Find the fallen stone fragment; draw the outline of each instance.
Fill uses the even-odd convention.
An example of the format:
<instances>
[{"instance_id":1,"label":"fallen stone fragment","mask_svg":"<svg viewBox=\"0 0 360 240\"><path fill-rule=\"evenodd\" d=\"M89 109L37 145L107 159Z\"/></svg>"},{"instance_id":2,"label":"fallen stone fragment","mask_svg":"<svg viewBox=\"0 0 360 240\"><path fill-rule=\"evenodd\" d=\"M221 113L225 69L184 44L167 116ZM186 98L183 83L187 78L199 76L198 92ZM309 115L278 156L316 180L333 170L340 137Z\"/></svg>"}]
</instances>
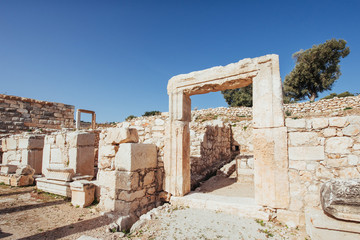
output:
<instances>
[{"instance_id":1,"label":"fallen stone fragment","mask_svg":"<svg viewBox=\"0 0 360 240\"><path fill-rule=\"evenodd\" d=\"M360 179L333 179L323 184L320 191L320 198L322 207L325 212L330 215L338 219L360 222Z\"/></svg>"}]
</instances>

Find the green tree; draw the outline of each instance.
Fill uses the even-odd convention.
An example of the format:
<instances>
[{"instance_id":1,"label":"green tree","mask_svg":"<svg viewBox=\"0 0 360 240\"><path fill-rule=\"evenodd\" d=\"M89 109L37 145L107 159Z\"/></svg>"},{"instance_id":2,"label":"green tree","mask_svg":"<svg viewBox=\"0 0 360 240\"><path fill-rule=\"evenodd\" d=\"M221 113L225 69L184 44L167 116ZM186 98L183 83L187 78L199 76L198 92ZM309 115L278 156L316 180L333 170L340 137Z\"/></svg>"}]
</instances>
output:
<instances>
[{"instance_id":1,"label":"green tree","mask_svg":"<svg viewBox=\"0 0 360 240\"><path fill-rule=\"evenodd\" d=\"M162 113L159 111L147 111L141 116L152 116L159 115Z\"/></svg>"},{"instance_id":2,"label":"green tree","mask_svg":"<svg viewBox=\"0 0 360 240\"><path fill-rule=\"evenodd\" d=\"M307 97L313 102L317 96L318 98L318 93L322 92L326 90L331 90L333 83L338 79L341 74L339 65L340 59L346 57L350 52L350 48L346 46L347 41L340 39L341 40L331 39L322 44L316 45L309 49L300 51L293 54L293 58L296 60L296 64L293 70L285 77L284 88L285 99L289 101L295 101L302 100Z\"/></svg>"},{"instance_id":3,"label":"green tree","mask_svg":"<svg viewBox=\"0 0 360 240\"><path fill-rule=\"evenodd\" d=\"M229 90L221 91L222 94L229 106L233 107L240 106L252 107L252 84L242 88L234 89Z\"/></svg>"}]
</instances>

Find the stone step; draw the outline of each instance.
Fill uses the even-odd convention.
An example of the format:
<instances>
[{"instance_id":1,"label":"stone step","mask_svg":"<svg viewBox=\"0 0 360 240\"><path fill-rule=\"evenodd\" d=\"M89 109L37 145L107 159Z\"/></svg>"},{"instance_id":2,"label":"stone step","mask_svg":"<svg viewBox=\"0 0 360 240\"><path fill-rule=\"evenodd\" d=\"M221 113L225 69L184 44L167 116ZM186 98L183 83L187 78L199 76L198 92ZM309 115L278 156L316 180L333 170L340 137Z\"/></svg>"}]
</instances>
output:
<instances>
[{"instance_id":1,"label":"stone step","mask_svg":"<svg viewBox=\"0 0 360 240\"><path fill-rule=\"evenodd\" d=\"M230 197L210 194L208 193L198 193L192 192L182 197L171 197L170 203L175 206L180 206L201 209L207 209L211 210L224 212L226 213L243 217L246 217L268 221L272 218L271 210L255 204L255 198L235 197Z\"/></svg>"}]
</instances>

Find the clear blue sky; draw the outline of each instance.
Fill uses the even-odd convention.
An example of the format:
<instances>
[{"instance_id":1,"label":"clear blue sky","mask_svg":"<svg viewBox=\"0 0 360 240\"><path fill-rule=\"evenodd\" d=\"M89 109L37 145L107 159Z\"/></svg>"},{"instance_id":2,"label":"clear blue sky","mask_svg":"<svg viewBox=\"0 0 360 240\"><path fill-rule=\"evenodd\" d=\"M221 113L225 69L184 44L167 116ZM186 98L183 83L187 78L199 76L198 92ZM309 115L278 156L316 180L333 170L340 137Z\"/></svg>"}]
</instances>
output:
<instances>
[{"instance_id":1,"label":"clear blue sky","mask_svg":"<svg viewBox=\"0 0 360 240\"><path fill-rule=\"evenodd\" d=\"M273 53L280 55L280 70L282 79L293 69L294 62L291 56L296 51L309 48L313 45L322 43L331 38L345 39L352 52L341 63L342 76L335 84L332 92L340 93L344 91L359 92L360 44L360 1L256 1L216 1L206 0L177 1L167 0L162 1L50 0L1 0L0 8L0 93L71 104L77 107L96 111L99 122L122 121L129 115L141 115L146 111L168 111L167 82L172 76L238 61L244 58L251 58ZM220 93L192 96L192 107L204 108L226 106L224 99Z\"/></svg>"}]
</instances>

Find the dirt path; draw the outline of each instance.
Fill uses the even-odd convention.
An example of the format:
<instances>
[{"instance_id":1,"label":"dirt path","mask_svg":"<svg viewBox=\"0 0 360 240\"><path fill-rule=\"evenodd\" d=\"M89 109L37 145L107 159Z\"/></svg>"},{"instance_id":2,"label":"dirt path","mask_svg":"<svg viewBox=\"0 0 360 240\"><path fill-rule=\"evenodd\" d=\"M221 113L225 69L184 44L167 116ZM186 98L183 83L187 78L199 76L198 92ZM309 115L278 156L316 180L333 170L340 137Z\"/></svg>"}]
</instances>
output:
<instances>
[{"instance_id":1,"label":"dirt path","mask_svg":"<svg viewBox=\"0 0 360 240\"><path fill-rule=\"evenodd\" d=\"M0 185L0 239L77 239L83 235L105 240L120 239L305 239L306 234L303 229L298 230L290 229L275 223L259 221L207 210L183 208L174 208L169 205L156 210L156 214L143 227L132 233L121 237L122 233L114 233L106 232L107 226L115 220L100 214L94 206L82 209L72 206L69 201L61 197L44 193L38 193L34 187L14 188L7 186Z\"/></svg>"},{"instance_id":2,"label":"dirt path","mask_svg":"<svg viewBox=\"0 0 360 240\"><path fill-rule=\"evenodd\" d=\"M12 187L0 185L0 238L5 239L75 239L84 233L90 230L94 232L98 231L103 234L106 227L112 219L102 216L92 207L82 209L73 207L69 201L61 197L44 193L38 193L34 187Z\"/></svg>"}]
</instances>

